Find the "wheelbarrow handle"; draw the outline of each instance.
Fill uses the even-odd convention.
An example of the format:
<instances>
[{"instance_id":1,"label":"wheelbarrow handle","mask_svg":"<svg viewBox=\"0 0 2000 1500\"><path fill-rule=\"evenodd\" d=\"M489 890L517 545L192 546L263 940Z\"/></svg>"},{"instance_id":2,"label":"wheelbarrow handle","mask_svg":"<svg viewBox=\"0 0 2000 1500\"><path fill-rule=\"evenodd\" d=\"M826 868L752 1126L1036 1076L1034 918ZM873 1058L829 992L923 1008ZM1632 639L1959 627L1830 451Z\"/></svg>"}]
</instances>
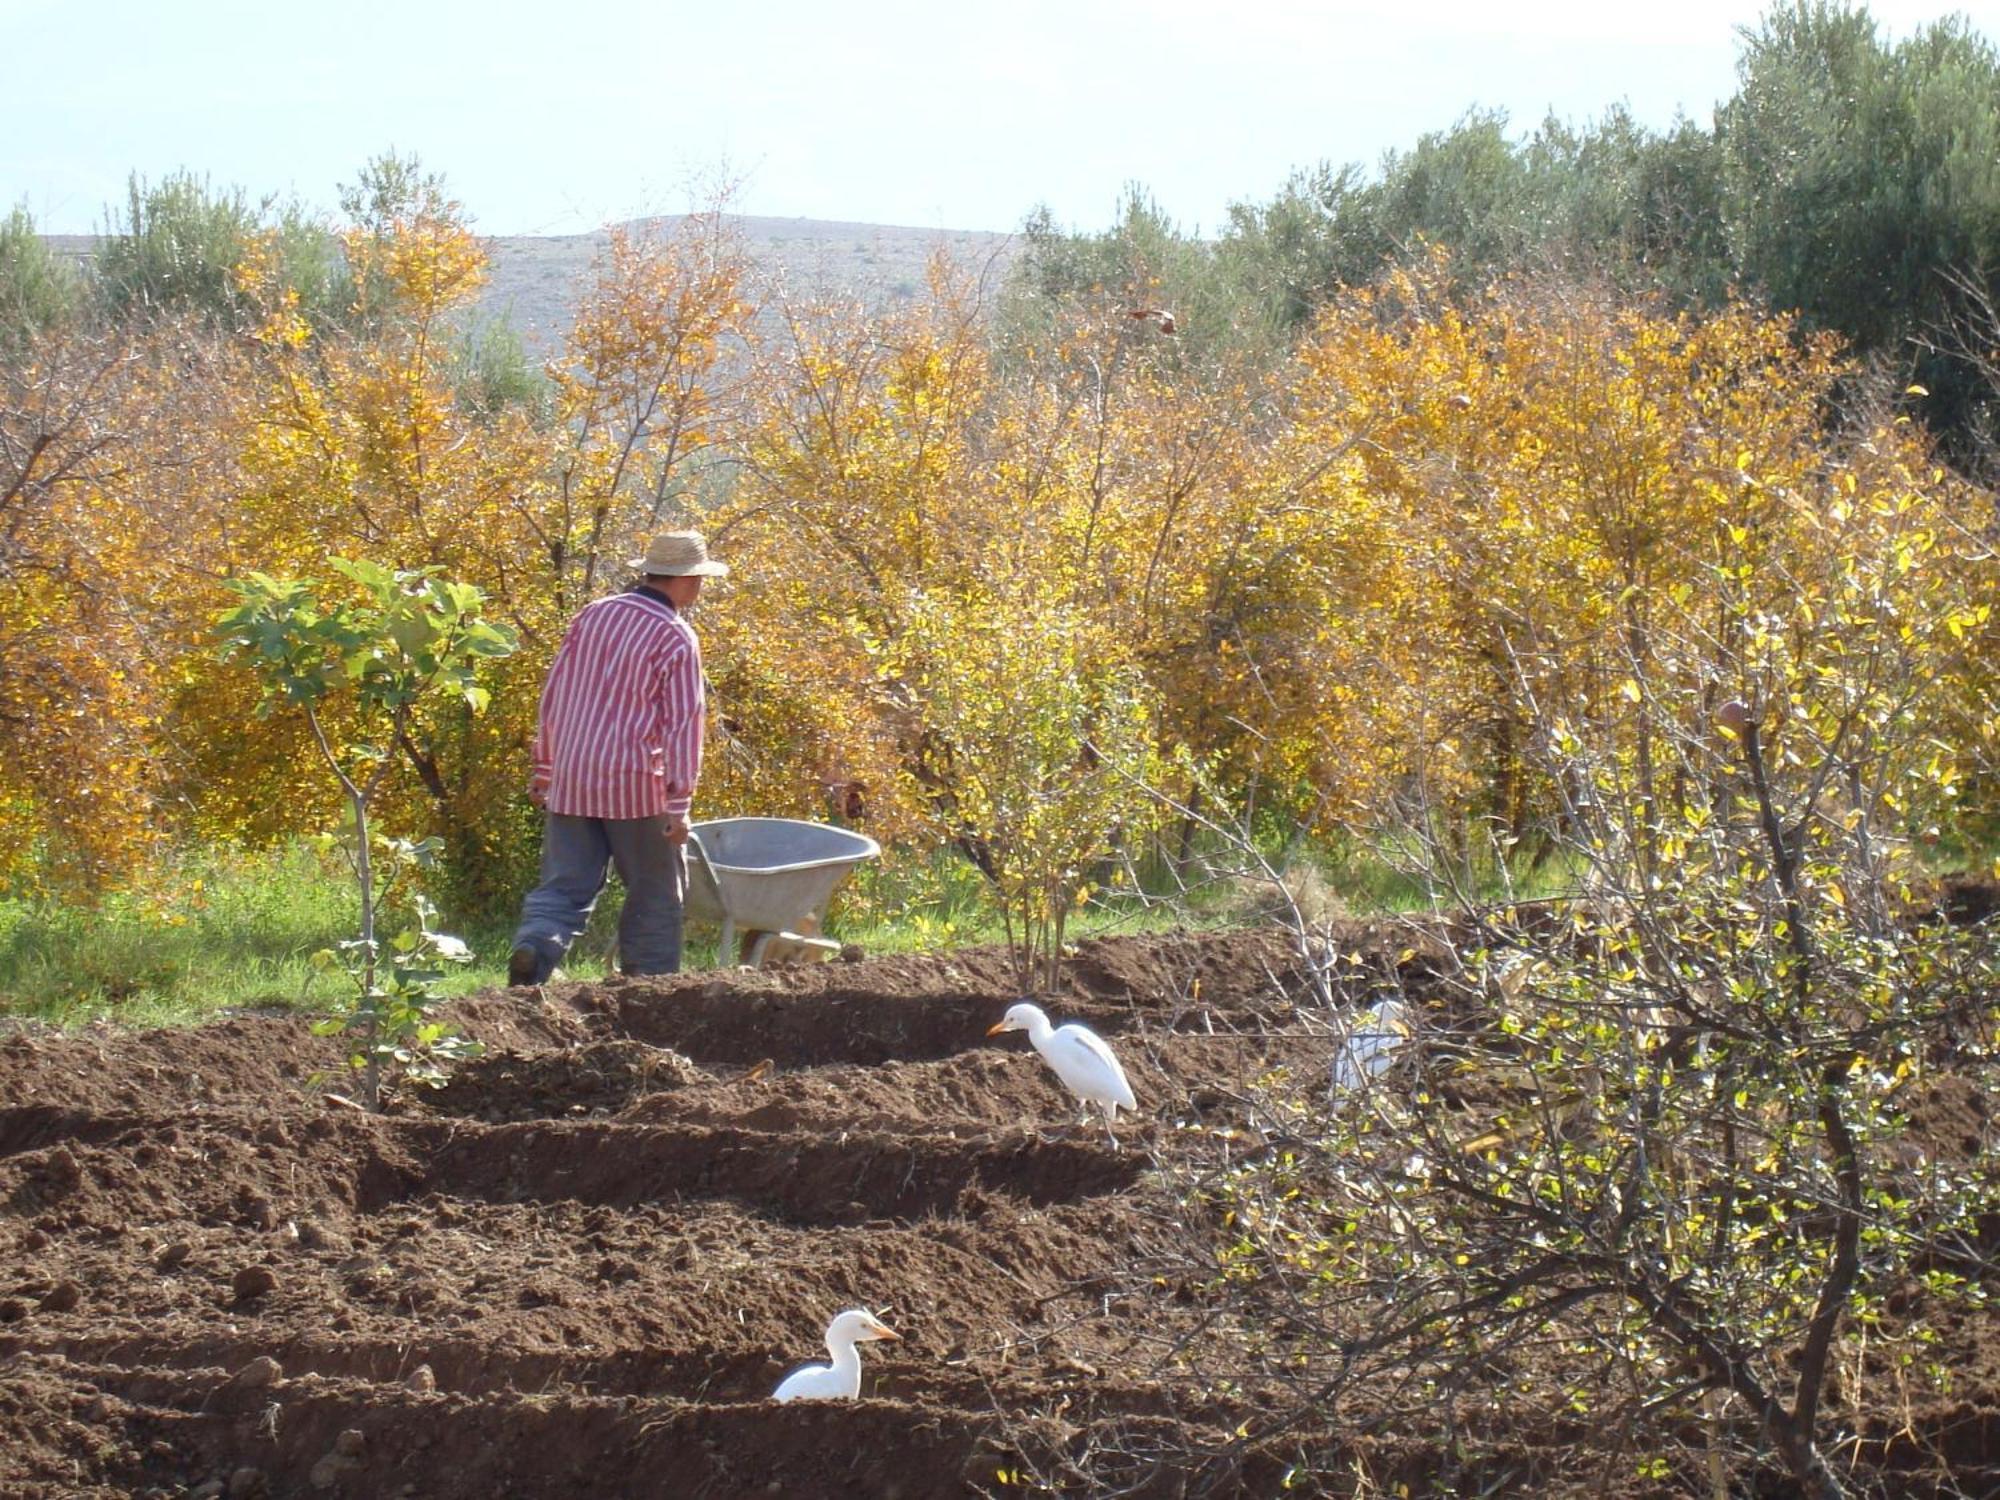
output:
<instances>
[{"instance_id":1,"label":"wheelbarrow handle","mask_svg":"<svg viewBox=\"0 0 2000 1500\"><path fill-rule=\"evenodd\" d=\"M692 860L698 861L722 913L721 930L717 951L717 965L722 965L733 944L735 924L730 914L725 890L708 856L698 831L690 827L686 846L692 850Z\"/></svg>"},{"instance_id":2,"label":"wheelbarrow handle","mask_svg":"<svg viewBox=\"0 0 2000 1500\"><path fill-rule=\"evenodd\" d=\"M692 851L692 858L699 862L711 883L719 892L720 887L715 878L715 873L704 846L699 832L690 827L685 846Z\"/></svg>"}]
</instances>

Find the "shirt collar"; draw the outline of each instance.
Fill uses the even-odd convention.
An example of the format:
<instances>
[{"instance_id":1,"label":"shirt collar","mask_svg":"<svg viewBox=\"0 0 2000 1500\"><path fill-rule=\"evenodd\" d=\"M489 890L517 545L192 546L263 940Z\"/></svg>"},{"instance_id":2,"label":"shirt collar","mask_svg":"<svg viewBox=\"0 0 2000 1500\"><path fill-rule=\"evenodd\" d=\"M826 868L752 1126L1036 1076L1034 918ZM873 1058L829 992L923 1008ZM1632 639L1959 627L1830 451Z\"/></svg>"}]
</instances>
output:
<instances>
[{"instance_id":1,"label":"shirt collar","mask_svg":"<svg viewBox=\"0 0 2000 1500\"><path fill-rule=\"evenodd\" d=\"M678 619L678 611L671 601L646 587L643 581L632 585L627 592L635 596L643 602L663 610L671 617Z\"/></svg>"}]
</instances>

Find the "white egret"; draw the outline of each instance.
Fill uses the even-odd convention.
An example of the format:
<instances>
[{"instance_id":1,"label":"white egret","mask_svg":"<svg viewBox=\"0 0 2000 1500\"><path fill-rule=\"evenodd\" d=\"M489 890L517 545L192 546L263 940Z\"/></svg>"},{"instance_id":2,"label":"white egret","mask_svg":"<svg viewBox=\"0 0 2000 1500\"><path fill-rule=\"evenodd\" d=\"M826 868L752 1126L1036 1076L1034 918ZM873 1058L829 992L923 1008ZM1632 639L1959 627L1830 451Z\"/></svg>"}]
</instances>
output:
<instances>
[{"instance_id":1,"label":"white egret","mask_svg":"<svg viewBox=\"0 0 2000 1500\"><path fill-rule=\"evenodd\" d=\"M1136 1101L1123 1069L1108 1045L1095 1033L1077 1022L1055 1027L1038 1006L1024 1002L1012 1006L1001 1021L989 1029L988 1036L1015 1030L1026 1030L1030 1041L1063 1083L1082 1103L1082 1120L1087 1123L1090 1103L1102 1105L1113 1147L1118 1147L1113 1127L1119 1106L1136 1111Z\"/></svg>"},{"instance_id":2,"label":"white egret","mask_svg":"<svg viewBox=\"0 0 2000 1500\"><path fill-rule=\"evenodd\" d=\"M1332 1069L1331 1090L1335 1095L1358 1088L1365 1079L1371 1079L1386 1069L1411 1033L1411 1022L1405 1005L1391 997L1341 1023Z\"/></svg>"},{"instance_id":3,"label":"white egret","mask_svg":"<svg viewBox=\"0 0 2000 1500\"><path fill-rule=\"evenodd\" d=\"M824 1341L831 1357L831 1364L812 1363L790 1373L772 1393L776 1401L850 1399L858 1397L860 1386L860 1361L857 1342L898 1339L898 1335L864 1309L849 1309L835 1316L827 1330Z\"/></svg>"}]
</instances>

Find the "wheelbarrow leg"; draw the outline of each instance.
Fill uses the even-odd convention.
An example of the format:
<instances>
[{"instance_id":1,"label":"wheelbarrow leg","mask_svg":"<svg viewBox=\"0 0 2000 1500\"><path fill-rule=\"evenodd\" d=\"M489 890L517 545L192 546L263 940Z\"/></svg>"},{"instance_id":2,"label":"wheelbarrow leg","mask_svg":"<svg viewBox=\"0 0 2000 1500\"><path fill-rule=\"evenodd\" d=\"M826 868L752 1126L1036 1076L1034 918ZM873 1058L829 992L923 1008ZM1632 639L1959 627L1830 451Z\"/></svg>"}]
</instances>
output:
<instances>
[{"instance_id":1,"label":"wheelbarrow leg","mask_svg":"<svg viewBox=\"0 0 2000 1500\"><path fill-rule=\"evenodd\" d=\"M716 958L716 967L733 967L736 961L735 952L735 924L732 918L726 915L722 918Z\"/></svg>"}]
</instances>

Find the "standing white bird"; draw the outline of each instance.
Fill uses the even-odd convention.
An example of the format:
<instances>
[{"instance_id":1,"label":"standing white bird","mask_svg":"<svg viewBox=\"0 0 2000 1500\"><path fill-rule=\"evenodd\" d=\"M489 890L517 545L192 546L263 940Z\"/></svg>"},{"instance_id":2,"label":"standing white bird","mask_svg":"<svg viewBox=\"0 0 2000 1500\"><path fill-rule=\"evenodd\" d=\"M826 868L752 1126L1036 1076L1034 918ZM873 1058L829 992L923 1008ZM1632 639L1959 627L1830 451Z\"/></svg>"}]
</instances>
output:
<instances>
[{"instance_id":1,"label":"standing white bird","mask_svg":"<svg viewBox=\"0 0 2000 1500\"><path fill-rule=\"evenodd\" d=\"M989 1029L988 1036L1014 1030L1026 1030L1033 1045L1082 1106L1082 1120L1087 1123L1090 1103L1098 1103L1105 1109L1107 1128L1114 1150L1118 1143L1113 1128L1118 1107L1136 1111L1136 1101L1123 1069L1108 1045L1095 1033L1078 1022L1054 1027L1040 1007L1024 1002L1012 1006L1001 1021Z\"/></svg>"},{"instance_id":2,"label":"standing white bird","mask_svg":"<svg viewBox=\"0 0 2000 1500\"><path fill-rule=\"evenodd\" d=\"M781 1403L801 1399L854 1399L860 1390L860 1359L856 1346L859 1341L896 1340L898 1335L864 1309L850 1309L835 1316L827 1330L824 1341L831 1357L831 1364L809 1364L789 1374L777 1387L772 1396Z\"/></svg>"}]
</instances>

